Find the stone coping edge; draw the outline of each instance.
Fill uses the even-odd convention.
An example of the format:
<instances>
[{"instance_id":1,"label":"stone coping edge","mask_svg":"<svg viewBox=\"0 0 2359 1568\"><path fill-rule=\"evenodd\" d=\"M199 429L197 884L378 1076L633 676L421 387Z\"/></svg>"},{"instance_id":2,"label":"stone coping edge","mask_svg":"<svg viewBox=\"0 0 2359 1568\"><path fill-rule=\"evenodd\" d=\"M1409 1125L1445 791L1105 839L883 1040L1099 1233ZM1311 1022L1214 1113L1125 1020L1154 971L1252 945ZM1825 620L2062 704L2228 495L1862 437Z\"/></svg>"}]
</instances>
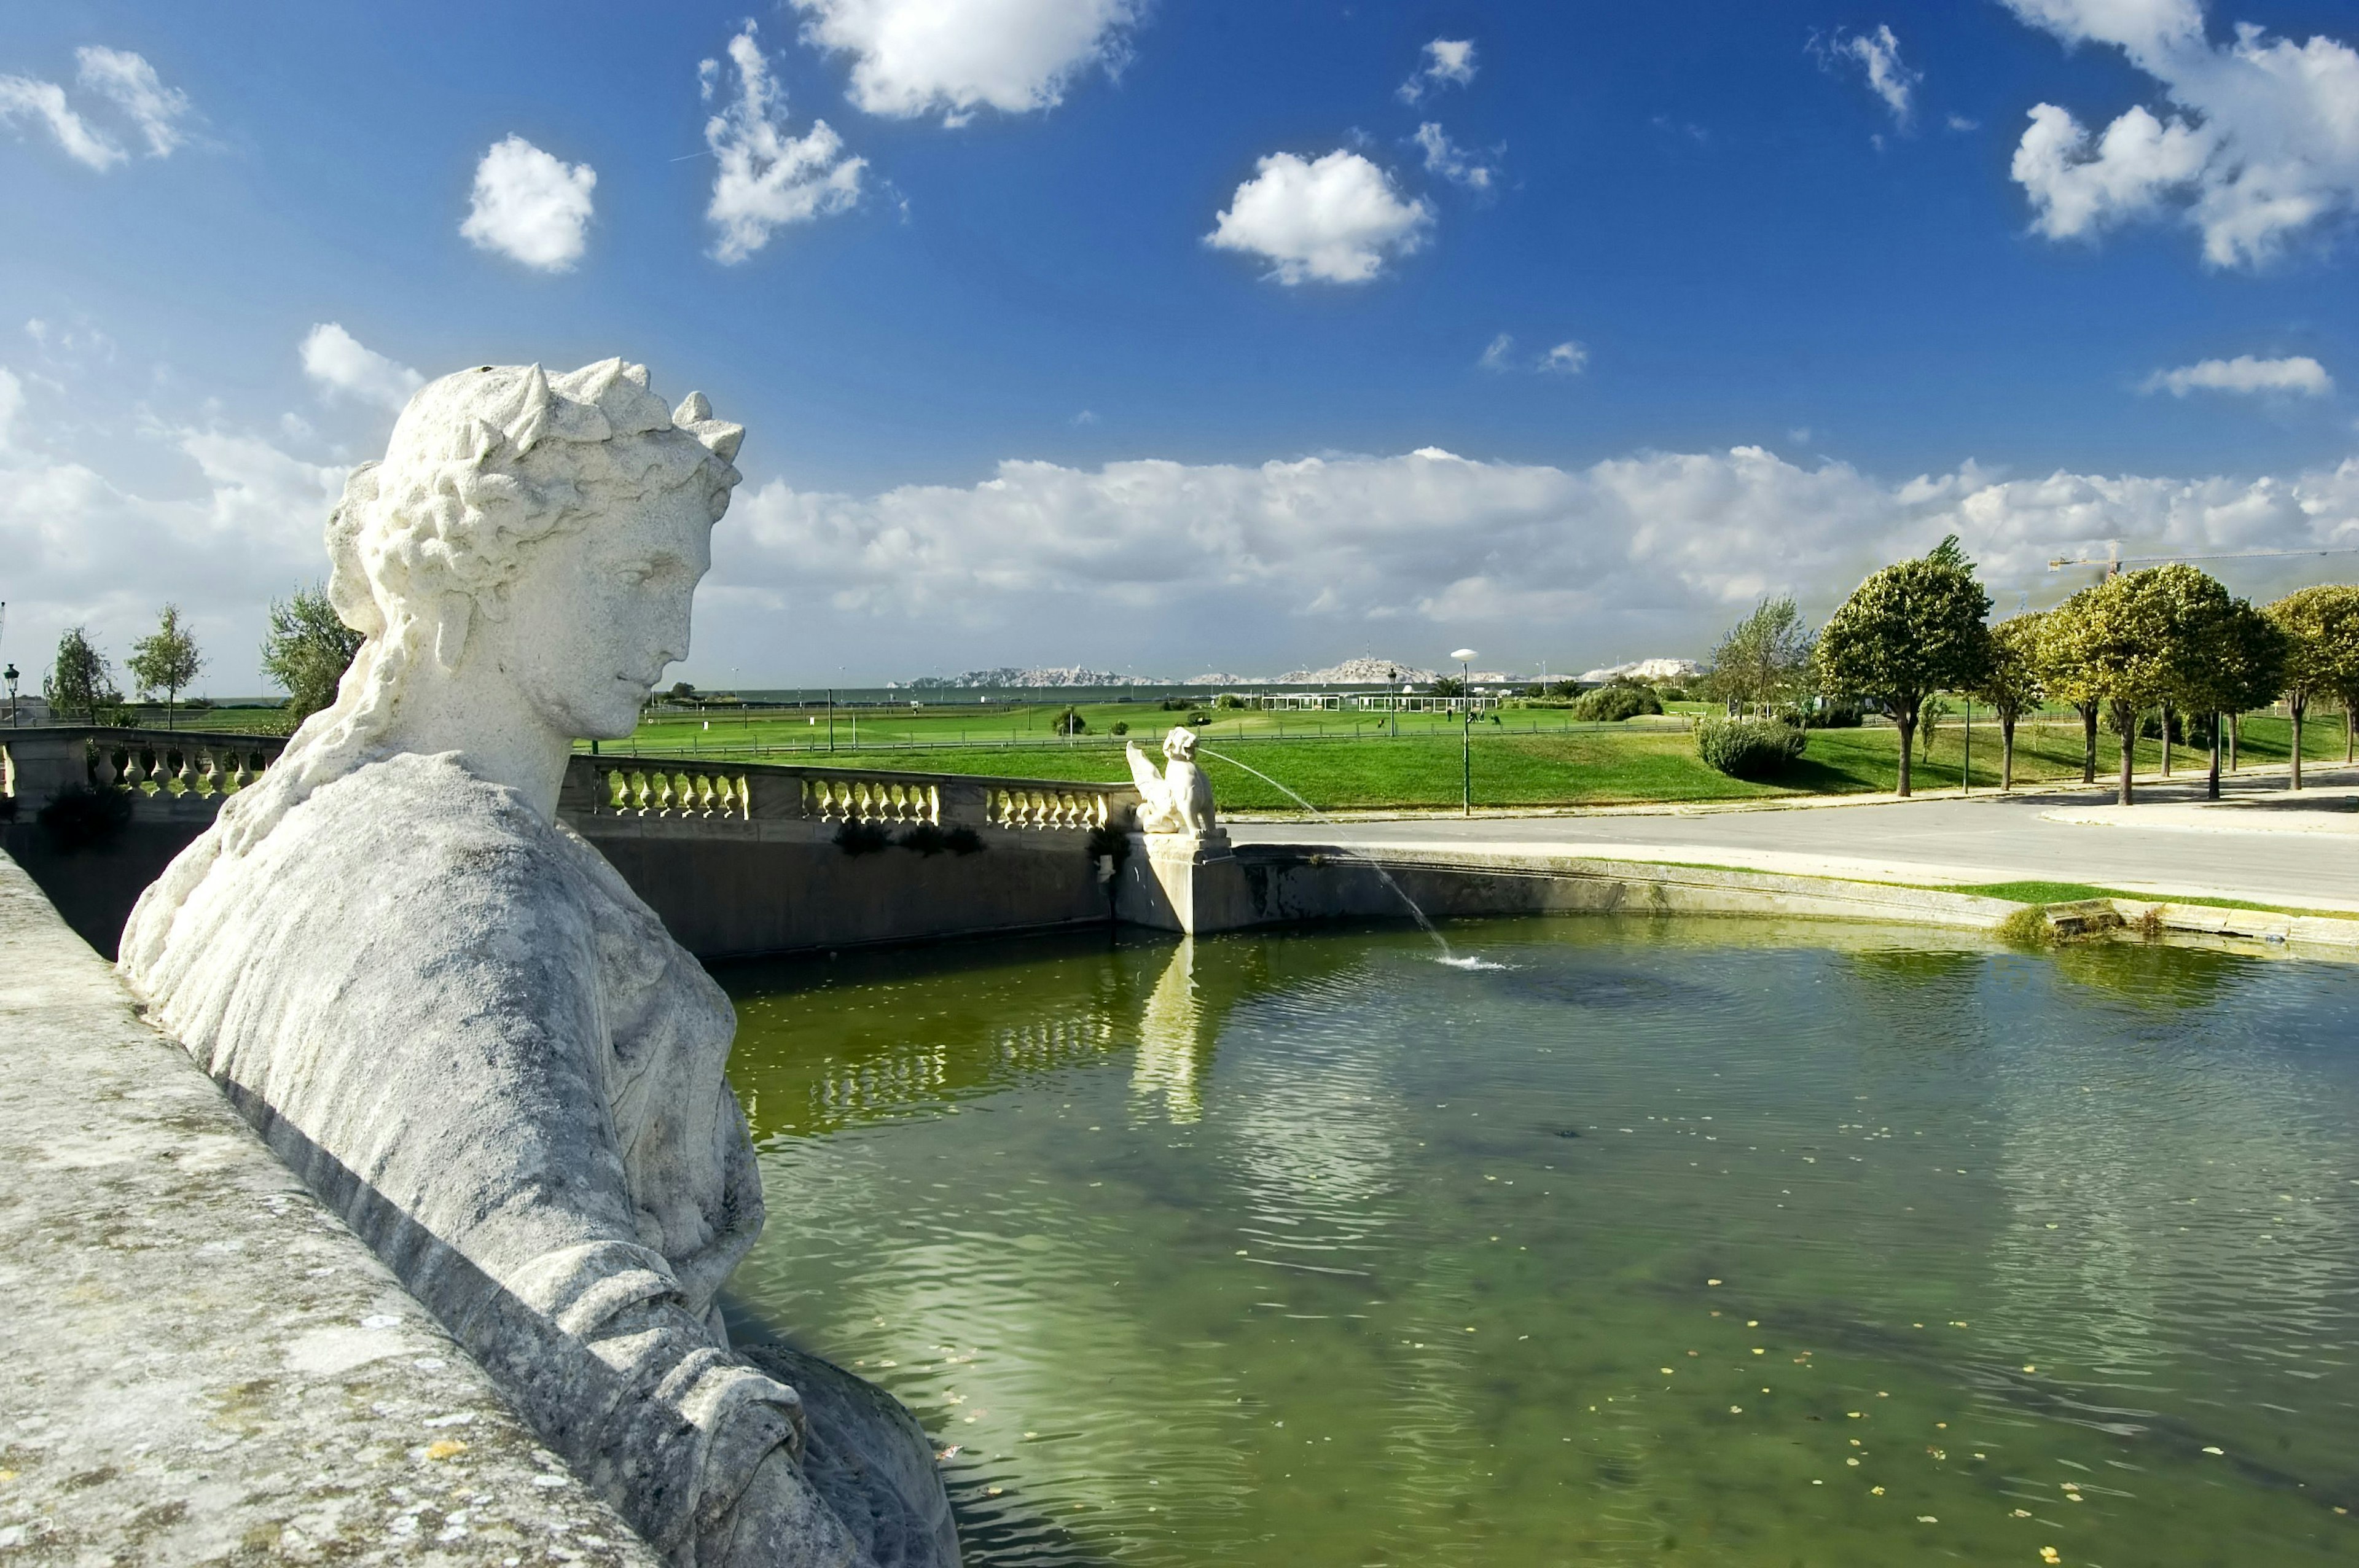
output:
<instances>
[{"instance_id":1,"label":"stone coping edge","mask_svg":"<svg viewBox=\"0 0 2359 1568\"><path fill-rule=\"evenodd\" d=\"M270 1560L366 1564L592 1564L653 1568L659 1559L523 1426L493 1383L375 1256L274 1156L181 1048L148 1027L110 967L65 925L18 865L0 857L0 1166L12 1173L0 1193L0 1556L33 1563L201 1563Z\"/></svg>"},{"instance_id":2,"label":"stone coping edge","mask_svg":"<svg viewBox=\"0 0 2359 1568\"><path fill-rule=\"evenodd\" d=\"M1794 900L1847 907L1838 917L1922 924L1989 931L2030 905L1994 898L1880 881L1560 853L1522 853L1495 849L1438 850L1429 846L1391 853L1381 846L1349 848L1292 842L1282 845L1240 845L1239 858L1374 861L1389 870L1606 881L1709 891L1719 899L1765 914L1795 914ZM2149 925L2164 932L2321 949L2321 956L2359 958L2359 920L2124 898L2099 901L2115 915L2116 923L2090 923L2093 935L2100 930L2144 931Z\"/></svg>"}]
</instances>

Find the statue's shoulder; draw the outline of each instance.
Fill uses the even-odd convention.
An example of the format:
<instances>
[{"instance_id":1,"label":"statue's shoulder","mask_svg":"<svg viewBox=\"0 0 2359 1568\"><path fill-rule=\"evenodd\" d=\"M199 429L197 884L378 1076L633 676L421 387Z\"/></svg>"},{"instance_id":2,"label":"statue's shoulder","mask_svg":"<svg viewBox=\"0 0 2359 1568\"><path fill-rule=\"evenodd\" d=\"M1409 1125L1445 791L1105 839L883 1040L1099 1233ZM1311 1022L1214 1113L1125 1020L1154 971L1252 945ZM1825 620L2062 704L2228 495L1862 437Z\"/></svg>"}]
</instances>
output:
<instances>
[{"instance_id":1,"label":"statue's shoulder","mask_svg":"<svg viewBox=\"0 0 2359 1568\"><path fill-rule=\"evenodd\" d=\"M372 762L320 787L291 811L266 842L257 869L288 893L348 907L354 895L365 897L406 924L430 924L455 910L502 907L518 923L534 923L566 914L582 902L585 878L576 852L564 834L509 788L485 782L449 755L402 753ZM421 901L416 907L395 907L413 896Z\"/></svg>"}]
</instances>

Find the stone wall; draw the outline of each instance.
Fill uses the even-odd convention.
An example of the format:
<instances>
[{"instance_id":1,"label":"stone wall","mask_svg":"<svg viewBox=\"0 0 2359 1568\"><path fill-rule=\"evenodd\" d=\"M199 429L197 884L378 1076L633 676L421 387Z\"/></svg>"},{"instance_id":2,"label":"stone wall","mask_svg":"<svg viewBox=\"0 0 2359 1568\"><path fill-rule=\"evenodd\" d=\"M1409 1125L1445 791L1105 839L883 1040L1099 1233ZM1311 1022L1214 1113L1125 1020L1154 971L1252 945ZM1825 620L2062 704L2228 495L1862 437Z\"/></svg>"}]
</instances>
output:
<instances>
[{"instance_id":1,"label":"stone wall","mask_svg":"<svg viewBox=\"0 0 2359 1568\"><path fill-rule=\"evenodd\" d=\"M268 1152L181 1049L146 1027L106 962L70 929L20 867L0 856L0 1558L45 1563L167 1563L263 1561L423 1564L655 1564L653 1553L522 1426L490 1381L373 1255Z\"/></svg>"}]
</instances>

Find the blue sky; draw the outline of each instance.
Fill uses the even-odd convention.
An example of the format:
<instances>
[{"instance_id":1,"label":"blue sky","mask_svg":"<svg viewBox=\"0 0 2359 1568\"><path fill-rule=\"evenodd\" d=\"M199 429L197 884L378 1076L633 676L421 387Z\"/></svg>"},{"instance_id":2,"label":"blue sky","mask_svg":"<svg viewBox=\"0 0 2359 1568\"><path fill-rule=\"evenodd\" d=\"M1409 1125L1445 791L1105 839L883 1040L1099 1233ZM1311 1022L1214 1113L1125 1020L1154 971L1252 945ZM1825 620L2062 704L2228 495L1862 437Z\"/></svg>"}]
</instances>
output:
<instances>
[{"instance_id":1,"label":"blue sky","mask_svg":"<svg viewBox=\"0 0 2359 1568\"><path fill-rule=\"evenodd\" d=\"M11 602L4 651L28 669L77 621L119 654L168 596L196 615L216 691L250 691L264 601L324 569L317 532L346 466L378 450L409 380L484 362L644 360L671 396L699 386L749 431L685 674L714 686L878 680L1010 663L1265 674L1371 651L1423 663L1470 642L1504 668L1701 652L1763 591L1793 591L1822 616L1869 566L1960 531L2006 609L2058 596L2044 559L2120 540L2126 554L2359 544L2354 212L2359 206L2359 26L2347 5L2143 0L1976 0L1937 5L1134 4L1126 0L805 0L763 10L678 4L583 25L579 5L18 8L0 60L0 593ZM2299 568L2223 567L2243 592L2359 568L2333 557Z\"/></svg>"}]
</instances>

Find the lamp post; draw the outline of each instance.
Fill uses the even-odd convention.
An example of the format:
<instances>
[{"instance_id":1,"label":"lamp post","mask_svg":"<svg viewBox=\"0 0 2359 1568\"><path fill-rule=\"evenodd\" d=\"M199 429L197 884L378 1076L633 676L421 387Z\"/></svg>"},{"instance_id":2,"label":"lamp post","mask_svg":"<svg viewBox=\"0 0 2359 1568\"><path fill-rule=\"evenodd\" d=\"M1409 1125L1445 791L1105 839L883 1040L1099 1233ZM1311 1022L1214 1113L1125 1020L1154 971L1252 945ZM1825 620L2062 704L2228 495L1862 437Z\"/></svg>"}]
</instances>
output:
<instances>
[{"instance_id":1,"label":"lamp post","mask_svg":"<svg viewBox=\"0 0 2359 1568\"><path fill-rule=\"evenodd\" d=\"M0 678L5 678L8 692L9 705L9 722L12 728L18 724L17 687L19 679L19 672L11 661L4 672L0 672Z\"/></svg>"},{"instance_id":2,"label":"lamp post","mask_svg":"<svg viewBox=\"0 0 2359 1568\"><path fill-rule=\"evenodd\" d=\"M1462 663L1462 679L1460 696L1462 709L1462 774L1463 816L1471 818L1471 724L1472 704L1471 683L1471 661L1477 654L1468 647L1451 652L1450 657Z\"/></svg>"}]
</instances>

